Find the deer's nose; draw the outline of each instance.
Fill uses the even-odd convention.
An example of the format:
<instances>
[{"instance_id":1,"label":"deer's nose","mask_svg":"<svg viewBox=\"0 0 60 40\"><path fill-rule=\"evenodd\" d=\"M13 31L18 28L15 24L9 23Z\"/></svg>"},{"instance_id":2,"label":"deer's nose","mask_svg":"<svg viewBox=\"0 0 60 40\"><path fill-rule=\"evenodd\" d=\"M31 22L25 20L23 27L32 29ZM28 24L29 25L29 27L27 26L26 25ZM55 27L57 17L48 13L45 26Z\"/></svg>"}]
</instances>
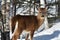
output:
<instances>
[{"instance_id":1,"label":"deer's nose","mask_svg":"<svg viewBox=\"0 0 60 40\"><path fill-rule=\"evenodd\" d=\"M44 17L44 15L41 16Z\"/></svg>"}]
</instances>

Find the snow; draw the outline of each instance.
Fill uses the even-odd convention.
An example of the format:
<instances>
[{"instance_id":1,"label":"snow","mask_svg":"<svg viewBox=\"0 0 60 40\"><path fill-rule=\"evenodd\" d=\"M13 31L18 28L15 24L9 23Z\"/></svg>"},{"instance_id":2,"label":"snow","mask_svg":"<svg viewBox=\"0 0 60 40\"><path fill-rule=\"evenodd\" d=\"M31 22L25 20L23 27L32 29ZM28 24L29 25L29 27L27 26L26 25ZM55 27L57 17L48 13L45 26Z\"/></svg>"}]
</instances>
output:
<instances>
[{"instance_id":1,"label":"snow","mask_svg":"<svg viewBox=\"0 0 60 40\"><path fill-rule=\"evenodd\" d=\"M17 9L17 11L16 15L20 14L21 15L27 15L25 16L30 15L28 12L29 8L28 6L28 8L24 10L22 6L21 8ZM31 15L33 15L34 10L32 6L31 10ZM36 11L35 16L36 16L38 12L38 11L35 7L35 13ZM24 13L25 13L26 14L24 14Z\"/></svg>"},{"instance_id":2,"label":"snow","mask_svg":"<svg viewBox=\"0 0 60 40\"><path fill-rule=\"evenodd\" d=\"M39 33L35 34L33 40L60 40L60 25L59 27L60 23L60 22L55 24L52 26L52 27Z\"/></svg>"}]
</instances>

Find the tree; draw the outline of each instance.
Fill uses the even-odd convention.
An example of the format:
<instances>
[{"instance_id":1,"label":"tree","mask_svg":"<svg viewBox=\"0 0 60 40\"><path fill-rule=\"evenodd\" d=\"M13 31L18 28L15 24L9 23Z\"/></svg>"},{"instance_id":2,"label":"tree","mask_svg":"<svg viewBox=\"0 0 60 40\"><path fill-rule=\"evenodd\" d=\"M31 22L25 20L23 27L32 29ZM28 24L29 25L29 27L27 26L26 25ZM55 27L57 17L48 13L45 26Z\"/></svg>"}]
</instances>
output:
<instances>
[{"instance_id":1,"label":"tree","mask_svg":"<svg viewBox=\"0 0 60 40\"><path fill-rule=\"evenodd\" d=\"M4 31L8 31L7 30L9 27L9 15L10 11L9 13L10 9L10 0L2 0L1 4L2 6L1 10L2 12L4 25L5 28L4 29L3 27Z\"/></svg>"},{"instance_id":2,"label":"tree","mask_svg":"<svg viewBox=\"0 0 60 40\"><path fill-rule=\"evenodd\" d=\"M60 16L60 0L58 0L58 4L59 2L58 7L58 16Z\"/></svg>"}]
</instances>

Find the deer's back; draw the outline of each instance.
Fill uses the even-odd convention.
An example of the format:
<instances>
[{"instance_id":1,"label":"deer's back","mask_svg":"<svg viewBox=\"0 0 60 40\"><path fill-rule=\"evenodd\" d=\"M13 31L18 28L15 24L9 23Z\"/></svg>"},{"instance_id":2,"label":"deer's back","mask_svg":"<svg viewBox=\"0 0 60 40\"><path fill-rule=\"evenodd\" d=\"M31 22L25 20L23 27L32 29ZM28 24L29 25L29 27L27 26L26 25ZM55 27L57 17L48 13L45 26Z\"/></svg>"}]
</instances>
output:
<instances>
[{"instance_id":1,"label":"deer's back","mask_svg":"<svg viewBox=\"0 0 60 40\"><path fill-rule=\"evenodd\" d=\"M19 30L28 30L26 31L32 30L36 30L38 25L38 21L36 16L32 15L28 16L26 16L17 15L13 17L12 20L16 20L11 22L14 23L12 24L16 23L17 20L18 22L18 26Z\"/></svg>"}]
</instances>

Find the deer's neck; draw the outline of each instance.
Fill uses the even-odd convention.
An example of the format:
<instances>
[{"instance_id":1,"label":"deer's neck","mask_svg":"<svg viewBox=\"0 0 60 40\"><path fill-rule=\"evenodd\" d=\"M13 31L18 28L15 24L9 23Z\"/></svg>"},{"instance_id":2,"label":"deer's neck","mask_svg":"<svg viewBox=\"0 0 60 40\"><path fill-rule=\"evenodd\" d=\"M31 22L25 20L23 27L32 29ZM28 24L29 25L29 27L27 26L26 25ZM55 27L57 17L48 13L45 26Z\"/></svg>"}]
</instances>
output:
<instances>
[{"instance_id":1,"label":"deer's neck","mask_svg":"<svg viewBox=\"0 0 60 40\"><path fill-rule=\"evenodd\" d=\"M42 25L44 21L44 17L41 17L43 16L39 13L38 12L37 18L38 22L38 26L41 26Z\"/></svg>"}]
</instances>

